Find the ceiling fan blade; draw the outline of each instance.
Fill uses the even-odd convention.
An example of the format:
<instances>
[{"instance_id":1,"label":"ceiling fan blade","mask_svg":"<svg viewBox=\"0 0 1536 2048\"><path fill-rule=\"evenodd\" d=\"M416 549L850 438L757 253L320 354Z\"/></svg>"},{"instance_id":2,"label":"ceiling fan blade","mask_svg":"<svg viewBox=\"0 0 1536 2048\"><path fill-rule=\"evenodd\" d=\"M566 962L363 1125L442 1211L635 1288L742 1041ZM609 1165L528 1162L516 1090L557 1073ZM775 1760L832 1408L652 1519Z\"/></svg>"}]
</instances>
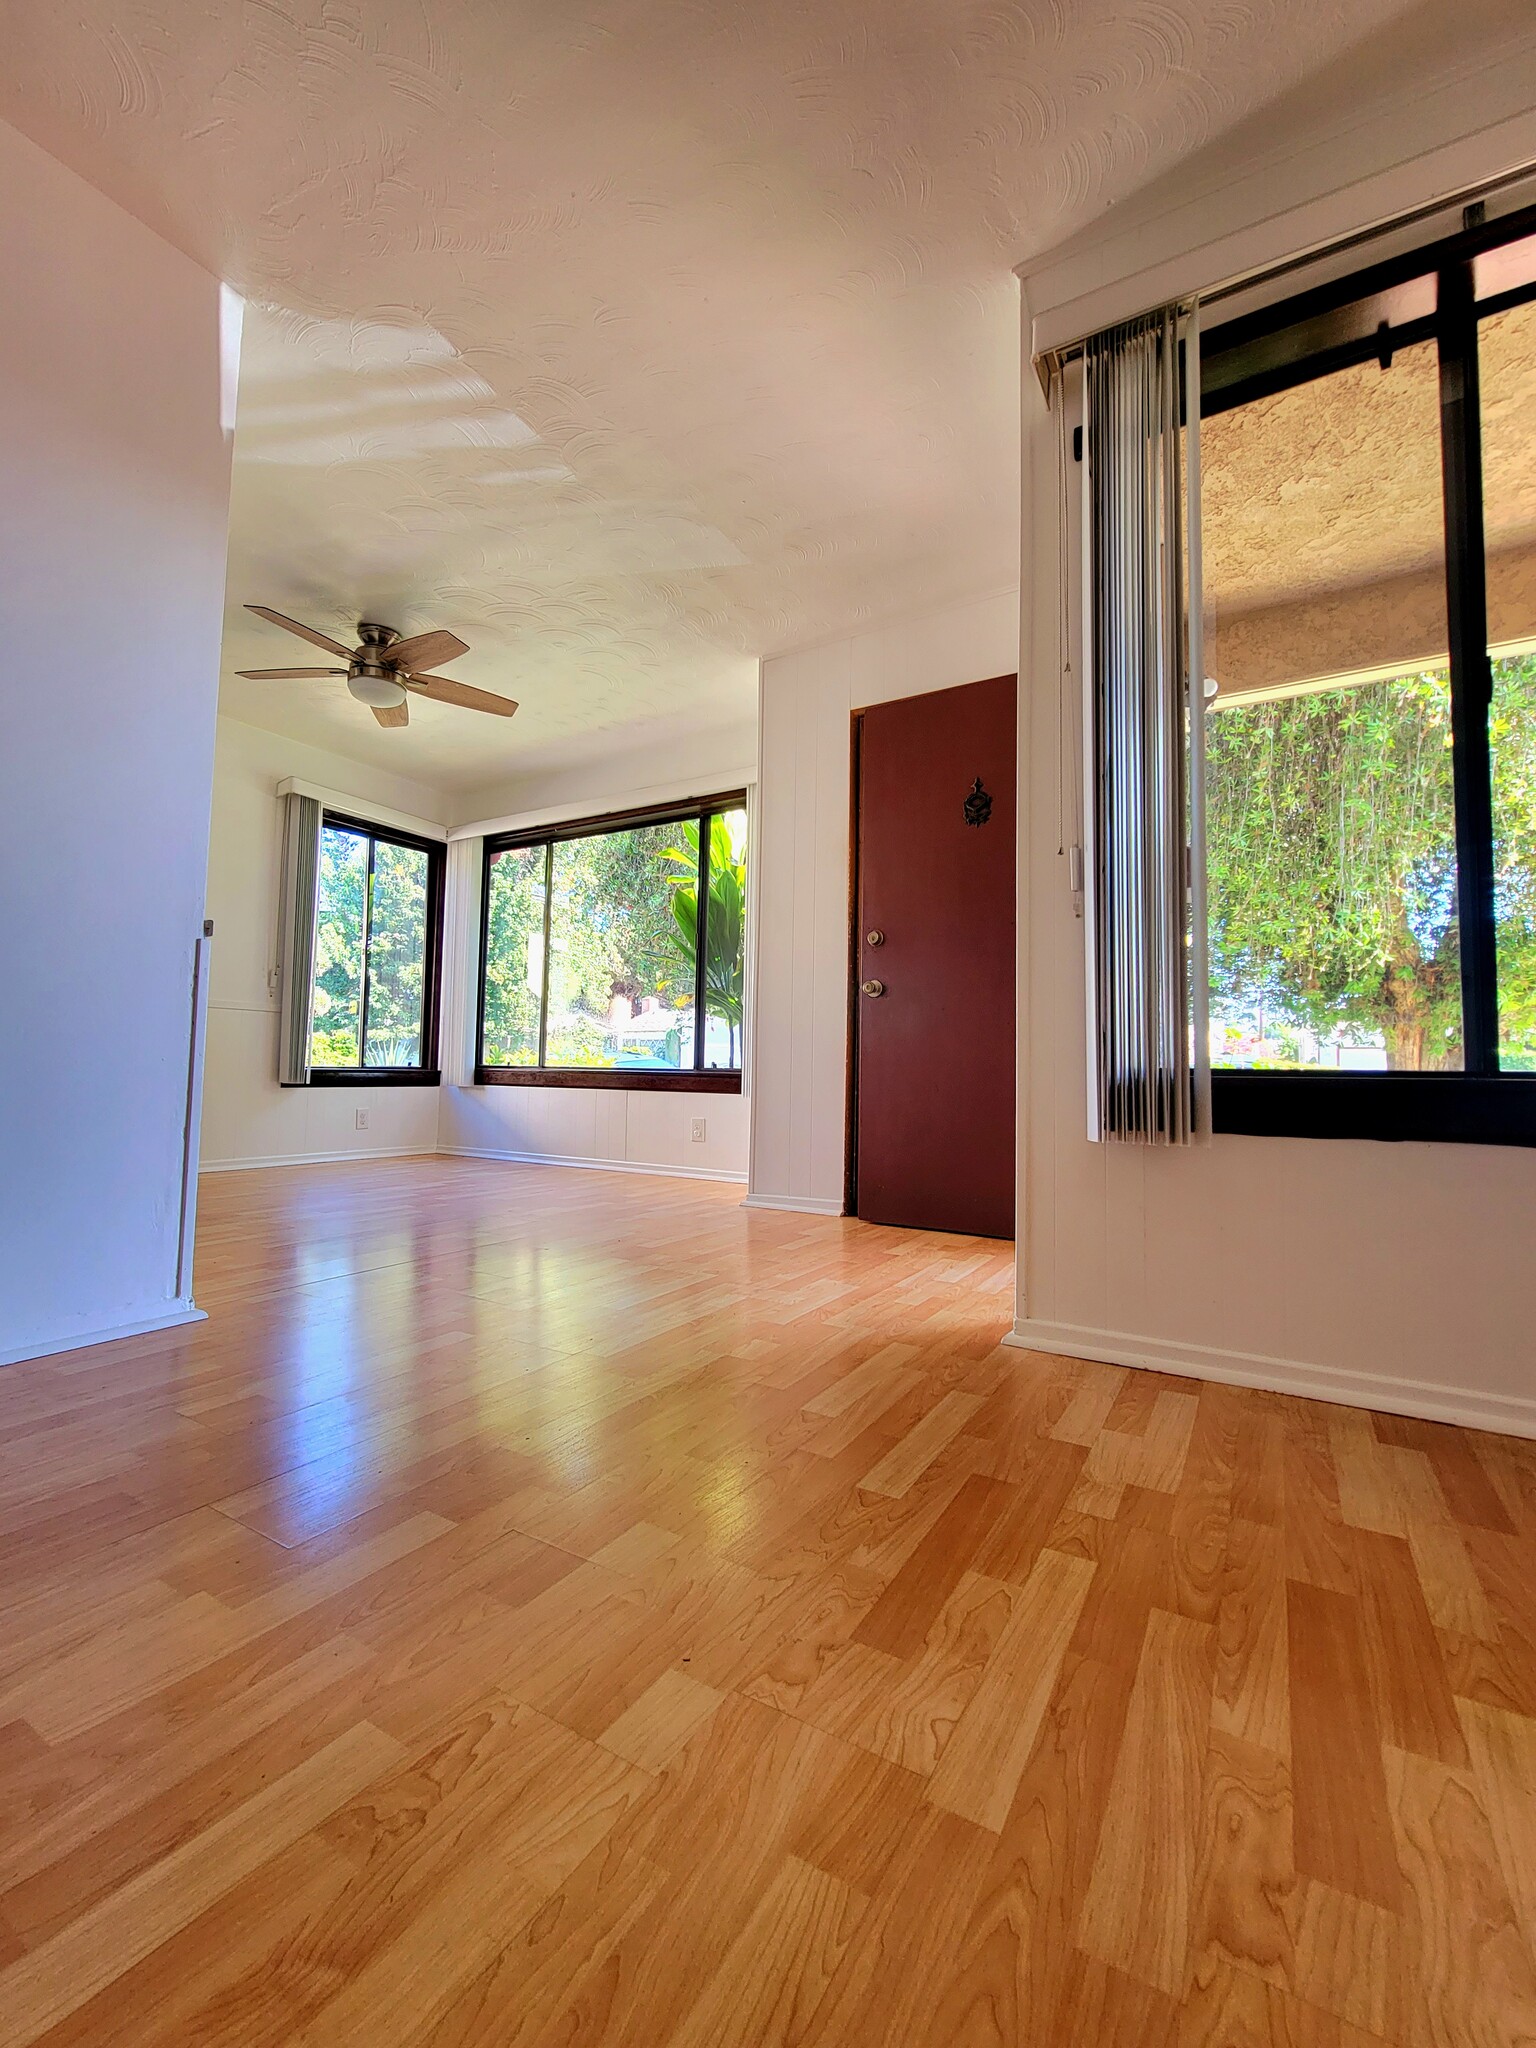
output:
<instances>
[{"instance_id":1,"label":"ceiling fan blade","mask_svg":"<svg viewBox=\"0 0 1536 2048\"><path fill-rule=\"evenodd\" d=\"M401 681L410 689L433 700L509 717L519 708L516 702L445 677L402 672Z\"/></svg>"},{"instance_id":2,"label":"ceiling fan blade","mask_svg":"<svg viewBox=\"0 0 1536 2048\"><path fill-rule=\"evenodd\" d=\"M373 707L374 716L380 725L387 728L407 726L409 718L409 708L408 701L402 701L399 705Z\"/></svg>"},{"instance_id":3,"label":"ceiling fan blade","mask_svg":"<svg viewBox=\"0 0 1536 2048\"><path fill-rule=\"evenodd\" d=\"M298 679L346 676L350 671L342 668L280 668L235 672L241 676L248 679Z\"/></svg>"},{"instance_id":4,"label":"ceiling fan blade","mask_svg":"<svg viewBox=\"0 0 1536 2048\"><path fill-rule=\"evenodd\" d=\"M247 604L245 608L265 620L293 633L319 647L348 661L352 658L352 651L326 635L263 605Z\"/></svg>"},{"instance_id":5,"label":"ceiling fan blade","mask_svg":"<svg viewBox=\"0 0 1536 2048\"><path fill-rule=\"evenodd\" d=\"M405 670L430 669L443 662L452 660L469 651L467 643L451 632L437 629L393 644L386 650L389 663Z\"/></svg>"}]
</instances>

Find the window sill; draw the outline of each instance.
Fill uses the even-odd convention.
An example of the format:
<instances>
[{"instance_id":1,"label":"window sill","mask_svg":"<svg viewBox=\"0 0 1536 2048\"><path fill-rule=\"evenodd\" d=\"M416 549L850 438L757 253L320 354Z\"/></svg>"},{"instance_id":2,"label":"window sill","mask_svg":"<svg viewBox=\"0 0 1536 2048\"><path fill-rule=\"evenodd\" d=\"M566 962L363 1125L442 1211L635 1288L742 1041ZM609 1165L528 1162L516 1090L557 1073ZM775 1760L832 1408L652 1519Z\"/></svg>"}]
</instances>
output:
<instances>
[{"instance_id":1,"label":"window sill","mask_svg":"<svg viewBox=\"0 0 1536 2048\"><path fill-rule=\"evenodd\" d=\"M405 1069L385 1069L311 1068L308 1085L316 1086L365 1087L435 1087L441 1085L441 1074L439 1068Z\"/></svg>"},{"instance_id":2,"label":"window sill","mask_svg":"<svg viewBox=\"0 0 1536 2048\"><path fill-rule=\"evenodd\" d=\"M1469 1076L1455 1073L1386 1074L1260 1073L1223 1070L1212 1074L1212 1120L1215 1133L1320 1139L1362 1139L1391 1142L1442 1142L1536 1146L1536 1075Z\"/></svg>"},{"instance_id":3,"label":"window sill","mask_svg":"<svg viewBox=\"0 0 1536 2048\"><path fill-rule=\"evenodd\" d=\"M638 1092L688 1092L738 1095L743 1091L741 1071L709 1069L664 1071L612 1069L566 1069L495 1067L480 1066L476 1070L475 1085L534 1087L617 1089Z\"/></svg>"}]
</instances>

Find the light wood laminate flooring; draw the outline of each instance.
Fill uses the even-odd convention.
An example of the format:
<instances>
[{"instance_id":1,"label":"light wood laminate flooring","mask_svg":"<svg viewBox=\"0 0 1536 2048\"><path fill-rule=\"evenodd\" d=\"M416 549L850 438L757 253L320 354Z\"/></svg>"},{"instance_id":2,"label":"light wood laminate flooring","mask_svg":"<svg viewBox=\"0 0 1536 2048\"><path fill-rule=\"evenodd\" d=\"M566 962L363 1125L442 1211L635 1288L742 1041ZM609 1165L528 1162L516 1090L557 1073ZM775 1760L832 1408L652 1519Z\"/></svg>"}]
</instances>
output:
<instances>
[{"instance_id":1,"label":"light wood laminate flooring","mask_svg":"<svg viewBox=\"0 0 1536 2048\"><path fill-rule=\"evenodd\" d=\"M204 1183L196 1285L209 1322L0 1372L0 2048L277 2048L1012 2048L1369 2048L1536 2042L1536 1445L1418 1422L1009 1349L1011 1247L740 1208L738 1190L705 1183L432 1159L214 1176Z\"/></svg>"}]
</instances>

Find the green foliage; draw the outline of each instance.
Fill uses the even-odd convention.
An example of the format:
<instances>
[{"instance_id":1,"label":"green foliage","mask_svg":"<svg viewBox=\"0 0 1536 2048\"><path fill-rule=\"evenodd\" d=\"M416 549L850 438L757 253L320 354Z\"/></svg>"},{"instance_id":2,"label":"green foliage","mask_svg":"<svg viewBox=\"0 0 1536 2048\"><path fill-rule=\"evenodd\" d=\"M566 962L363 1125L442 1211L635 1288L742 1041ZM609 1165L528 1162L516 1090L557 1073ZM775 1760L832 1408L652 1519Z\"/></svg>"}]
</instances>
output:
<instances>
[{"instance_id":1,"label":"green foliage","mask_svg":"<svg viewBox=\"0 0 1536 2048\"><path fill-rule=\"evenodd\" d=\"M358 1065L358 1047L355 1029L345 1028L326 1032L313 1031L311 1047L311 1065L315 1067L348 1067Z\"/></svg>"},{"instance_id":2,"label":"green foliage","mask_svg":"<svg viewBox=\"0 0 1536 2048\"><path fill-rule=\"evenodd\" d=\"M1207 726L1207 833L1212 991L1217 1007L1264 1005L1286 1028L1383 1036L1391 1068L1459 1066L1461 1026L1449 687L1443 670L1215 711ZM1536 1060L1536 659L1526 656L1496 664L1494 744L1501 1000L1507 1051Z\"/></svg>"},{"instance_id":3,"label":"green foliage","mask_svg":"<svg viewBox=\"0 0 1536 2048\"><path fill-rule=\"evenodd\" d=\"M485 979L484 1058L491 1065L532 1066L537 1062L542 947L543 943L545 846L502 851L490 861L487 885L487 950Z\"/></svg>"},{"instance_id":4,"label":"green foliage","mask_svg":"<svg viewBox=\"0 0 1536 2048\"><path fill-rule=\"evenodd\" d=\"M716 813L710 820L708 904L706 927L705 996L707 1014L726 1023L730 1037L730 1064L736 1064L738 1035L743 1021L744 983L744 932L746 893L745 812ZM697 821L681 827L681 844L666 849L661 857L678 871L669 877L672 914L676 927L672 943L690 971L694 971L698 947L698 884L700 835Z\"/></svg>"},{"instance_id":5,"label":"green foliage","mask_svg":"<svg viewBox=\"0 0 1536 2048\"><path fill-rule=\"evenodd\" d=\"M1536 654L1496 661L1489 724L1493 778L1501 1068L1513 1071L1536 1071Z\"/></svg>"},{"instance_id":6,"label":"green foliage","mask_svg":"<svg viewBox=\"0 0 1536 2048\"><path fill-rule=\"evenodd\" d=\"M488 879L484 1046L490 1064L533 1065L538 1059L541 990L544 984L545 876L550 871L547 1062L561 1067L678 1066L695 995L698 930L698 825L692 823L603 833L561 842L499 853L491 862ZM711 820L706 1014L726 1026L734 1065L742 1019L746 812L736 810ZM675 1021L661 1031L667 1011Z\"/></svg>"},{"instance_id":7,"label":"green foliage","mask_svg":"<svg viewBox=\"0 0 1536 2048\"><path fill-rule=\"evenodd\" d=\"M367 1066L415 1065L420 1059L427 903L428 856L420 850L377 840L370 894L367 838L358 833L329 825L321 833L311 1063L320 1067L357 1066L366 931L369 973Z\"/></svg>"},{"instance_id":8,"label":"green foliage","mask_svg":"<svg viewBox=\"0 0 1536 2048\"><path fill-rule=\"evenodd\" d=\"M327 827L321 832L311 1052L313 1066L352 1066L357 1064L367 875L367 841L360 835Z\"/></svg>"},{"instance_id":9,"label":"green foliage","mask_svg":"<svg viewBox=\"0 0 1536 2048\"><path fill-rule=\"evenodd\" d=\"M550 1064L614 1064L603 1052L613 999L624 998L634 1007L650 997L671 1010L689 1007L693 996L692 969L678 959L674 948L666 878L659 858L670 827L643 827L555 843L554 853L548 1036Z\"/></svg>"},{"instance_id":10,"label":"green foliage","mask_svg":"<svg viewBox=\"0 0 1536 2048\"><path fill-rule=\"evenodd\" d=\"M369 988L365 1064L370 1067L419 1065L421 1053L429 858L425 851L380 840L375 843L368 940Z\"/></svg>"}]
</instances>

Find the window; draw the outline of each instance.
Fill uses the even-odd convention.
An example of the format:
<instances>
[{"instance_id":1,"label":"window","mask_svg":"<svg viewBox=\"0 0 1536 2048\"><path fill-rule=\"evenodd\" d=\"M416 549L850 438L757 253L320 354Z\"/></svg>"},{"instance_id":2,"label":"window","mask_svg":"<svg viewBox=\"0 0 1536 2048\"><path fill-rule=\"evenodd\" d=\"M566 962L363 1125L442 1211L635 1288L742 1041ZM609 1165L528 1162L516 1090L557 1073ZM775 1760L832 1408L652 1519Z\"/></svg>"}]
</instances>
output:
<instances>
[{"instance_id":1,"label":"window","mask_svg":"<svg viewBox=\"0 0 1536 2048\"><path fill-rule=\"evenodd\" d=\"M1525 217L1485 227L1210 333L1202 365L1201 505L1206 649L1206 843L1213 1116L1218 1131L1536 1142L1536 239Z\"/></svg>"},{"instance_id":2,"label":"window","mask_svg":"<svg viewBox=\"0 0 1536 2048\"><path fill-rule=\"evenodd\" d=\"M569 825L553 833L489 839L485 854L478 1080L501 1084L687 1088L737 1092L741 1084L747 839L745 797L739 791L673 812L636 814Z\"/></svg>"},{"instance_id":3,"label":"window","mask_svg":"<svg viewBox=\"0 0 1536 2048\"><path fill-rule=\"evenodd\" d=\"M437 1083L437 1000L444 858L442 846L326 812L320 834L310 1053L311 1082Z\"/></svg>"},{"instance_id":4,"label":"window","mask_svg":"<svg viewBox=\"0 0 1536 2048\"><path fill-rule=\"evenodd\" d=\"M1479 327L1483 476L1482 504L1486 555L1488 635L1492 683L1489 721L1499 1070L1536 1074L1536 302L1529 301L1485 317Z\"/></svg>"}]
</instances>

